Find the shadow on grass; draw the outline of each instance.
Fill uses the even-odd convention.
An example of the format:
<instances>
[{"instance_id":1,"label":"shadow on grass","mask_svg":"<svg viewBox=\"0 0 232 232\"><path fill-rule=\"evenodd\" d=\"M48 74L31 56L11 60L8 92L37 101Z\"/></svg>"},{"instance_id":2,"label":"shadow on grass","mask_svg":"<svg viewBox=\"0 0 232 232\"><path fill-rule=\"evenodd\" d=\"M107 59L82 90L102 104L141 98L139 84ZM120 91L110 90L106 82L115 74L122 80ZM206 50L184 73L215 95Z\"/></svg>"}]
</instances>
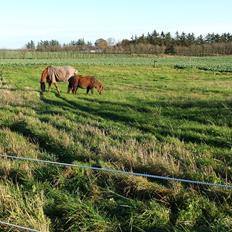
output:
<instances>
[{"instance_id":1,"label":"shadow on grass","mask_svg":"<svg viewBox=\"0 0 232 232\"><path fill-rule=\"evenodd\" d=\"M95 118L98 117L115 122L122 123L128 127L132 127L138 129L143 133L150 133L156 136L160 141L165 140L166 137L175 137L182 141L196 143L203 143L211 146L228 148L232 146L232 140L228 140L228 138L223 137L223 135L209 129L207 126L217 125L218 127L223 126L232 126L231 120L230 120L232 113L232 101L169 101L159 101L149 102L139 100L139 104L131 104L88 98L85 97L80 99L82 102L70 100L62 96L57 96L63 101L57 101L45 100L45 103L59 106L74 113L88 115ZM160 115L153 115L151 110L155 108L160 109ZM186 125L186 121L191 123L191 126L187 127L180 127L184 122ZM197 128L192 125L197 125L201 128Z\"/></svg>"},{"instance_id":2,"label":"shadow on grass","mask_svg":"<svg viewBox=\"0 0 232 232\"><path fill-rule=\"evenodd\" d=\"M181 128L179 127L182 122L181 117L178 124L175 117L181 116L184 111L185 115L195 107L201 111L202 116L207 116L207 112L216 122L218 115L224 109L231 112L231 101L225 101L209 102L211 101L186 102L168 101L141 102L136 106L136 102L133 104L114 102L98 99L89 98L69 99L67 95L56 95L57 98L49 99L43 96L41 98L44 104L40 108L37 113L42 115L45 114L51 115L60 114L67 116L66 112L68 111L76 115L81 115L85 117L90 117L96 120L103 119L115 122L122 123L127 126L129 131L131 127L138 129L143 133L150 133L154 135L160 140L164 140L168 137L172 137L177 138L185 142L197 143L198 144L202 143L216 147L231 148L232 143L231 139L221 136L214 136L209 129L207 125L203 125L202 133L205 133L206 137L201 137L201 131L197 131L193 126L185 128ZM53 155L61 162L71 163L74 161L80 161L87 162L91 159L97 162L98 158L76 153L73 147L64 146L50 137L47 133L40 131L36 128L31 127L26 121L18 121L11 123L8 127L12 130L26 137L33 143L38 143L41 150ZM144 118L137 117L137 114L142 112L143 107L157 107L161 108L161 113L154 119L149 111L144 112ZM164 123L159 123L159 117L165 118L172 123L171 127ZM148 169L140 167L137 171L152 172ZM162 168L161 173L168 173L168 171ZM196 120L195 123L202 124L201 122ZM172 113L168 112L169 107L172 111ZM64 130L65 128L60 127L59 130ZM128 107L130 109L129 114L127 111ZM210 106L215 109L212 111Z\"/></svg>"},{"instance_id":3,"label":"shadow on grass","mask_svg":"<svg viewBox=\"0 0 232 232\"><path fill-rule=\"evenodd\" d=\"M18 133L29 139L32 143L37 143L42 151L45 151L55 156L58 160L58 161L63 162L70 163L77 160L82 161L89 161L86 156L84 156L81 154L77 154L73 149L65 147L63 145L52 140L47 133L43 133L35 131L34 131L32 127L31 129L25 121L19 121L10 125L9 128L13 131Z\"/></svg>"},{"instance_id":4,"label":"shadow on grass","mask_svg":"<svg viewBox=\"0 0 232 232\"><path fill-rule=\"evenodd\" d=\"M162 113L161 116L163 116L178 120L183 119L200 123L212 124L213 123L220 126L223 122L232 127L232 122L228 119L231 118L232 108L232 99L230 100L217 101L195 100L180 101L176 100L160 101L146 101L139 99L135 99L135 103L139 103L138 105L134 105L126 103L114 102L102 100L85 98L81 98L86 101L94 103L98 103L102 105L106 108L106 106L110 108L113 105L119 107L129 108L137 112L150 113L152 108L160 108ZM219 119L227 119L223 121Z\"/></svg>"},{"instance_id":5,"label":"shadow on grass","mask_svg":"<svg viewBox=\"0 0 232 232\"><path fill-rule=\"evenodd\" d=\"M153 108L158 107L162 108L163 110L167 109L167 111L162 111L165 115L180 119L179 115L180 117L184 112L189 113L191 109L197 109L196 113L201 113L201 115L205 115L213 117L217 116L226 112L232 112L232 100L205 100L174 100L170 99L166 100L161 100L147 101L140 99L135 98L134 101L135 104L131 104L119 102L115 102L103 100L87 98L88 97L82 97L83 100L94 103L98 103L102 105L114 106L123 107L128 107L136 111L141 112L150 112L149 107ZM186 118L187 119L191 120L195 118ZM173 114L173 112L178 113L180 114ZM196 117L196 121L198 121Z\"/></svg>"}]
</instances>

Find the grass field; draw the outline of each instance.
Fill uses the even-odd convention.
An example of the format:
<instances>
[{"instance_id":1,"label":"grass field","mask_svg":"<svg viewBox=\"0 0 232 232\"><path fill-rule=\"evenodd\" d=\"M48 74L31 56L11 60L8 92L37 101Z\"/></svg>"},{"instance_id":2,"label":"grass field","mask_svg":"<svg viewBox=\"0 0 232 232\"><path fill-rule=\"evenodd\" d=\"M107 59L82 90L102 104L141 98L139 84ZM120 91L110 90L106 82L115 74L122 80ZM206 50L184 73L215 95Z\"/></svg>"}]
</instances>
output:
<instances>
[{"instance_id":1,"label":"grass field","mask_svg":"<svg viewBox=\"0 0 232 232\"><path fill-rule=\"evenodd\" d=\"M143 65L154 66L158 67L163 66L172 66L177 69L192 68L196 68L201 70L219 72L232 72L232 56L196 57L172 56L159 56L148 54L89 54L81 53L73 51L65 52L45 52L15 51L0 51L0 65L12 64L21 65L31 65L64 64L69 64L78 65L82 64L89 65L123 65L121 66L134 65L138 66Z\"/></svg>"},{"instance_id":2,"label":"grass field","mask_svg":"<svg viewBox=\"0 0 232 232\"><path fill-rule=\"evenodd\" d=\"M0 153L4 154L101 167L145 173L232 185L232 75L229 71L232 67L229 63L230 57L213 57L200 60L196 65L182 65L196 58L163 58L153 67L153 59L137 57L123 59L113 62L114 57L109 61L107 57L102 57L101 61L95 57L94 61L81 60L33 60L0 60ZM87 169L71 168L29 162L0 159L0 220L44 231L214 231L232 231L232 189L187 184L171 181L154 180L136 177L92 171ZM51 62L58 64L72 64L82 74L94 75L104 84L105 92L101 96L96 92L87 96L84 89L80 89L76 96L66 93L67 84L59 83L63 92L59 96L53 87L52 92L41 95L39 91L39 82L41 71ZM199 69L203 63L205 67L214 67L214 69L203 70ZM10 228L0 227L4 231Z\"/></svg>"}]
</instances>

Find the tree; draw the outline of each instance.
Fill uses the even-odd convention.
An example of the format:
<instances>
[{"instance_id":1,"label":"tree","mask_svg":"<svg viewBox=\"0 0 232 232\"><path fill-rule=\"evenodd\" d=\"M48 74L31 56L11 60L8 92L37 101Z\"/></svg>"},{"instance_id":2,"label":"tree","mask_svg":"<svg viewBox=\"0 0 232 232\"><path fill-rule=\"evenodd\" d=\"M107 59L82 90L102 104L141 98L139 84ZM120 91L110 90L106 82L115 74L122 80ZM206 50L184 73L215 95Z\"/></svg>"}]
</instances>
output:
<instances>
[{"instance_id":1,"label":"tree","mask_svg":"<svg viewBox=\"0 0 232 232\"><path fill-rule=\"evenodd\" d=\"M213 42L214 37L214 33L210 34L211 33L208 33L205 38L205 42L210 44L211 43Z\"/></svg>"},{"instance_id":2,"label":"tree","mask_svg":"<svg viewBox=\"0 0 232 232\"><path fill-rule=\"evenodd\" d=\"M165 34L164 37L164 44L167 46L171 46L172 44L172 40L173 40L171 36L170 32L169 32Z\"/></svg>"},{"instance_id":3,"label":"tree","mask_svg":"<svg viewBox=\"0 0 232 232\"><path fill-rule=\"evenodd\" d=\"M192 33L188 33L186 37L186 45L189 46L195 43L195 35Z\"/></svg>"},{"instance_id":4,"label":"tree","mask_svg":"<svg viewBox=\"0 0 232 232\"><path fill-rule=\"evenodd\" d=\"M115 45L115 39L111 37L107 39L107 42L108 46L112 47L113 46Z\"/></svg>"},{"instance_id":5,"label":"tree","mask_svg":"<svg viewBox=\"0 0 232 232\"><path fill-rule=\"evenodd\" d=\"M83 46L85 45L84 37L83 39L79 38L76 43L76 45Z\"/></svg>"},{"instance_id":6,"label":"tree","mask_svg":"<svg viewBox=\"0 0 232 232\"><path fill-rule=\"evenodd\" d=\"M101 38L99 39L97 39L95 43L95 46L100 49L105 49L109 46L108 45L107 41Z\"/></svg>"},{"instance_id":7,"label":"tree","mask_svg":"<svg viewBox=\"0 0 232 232\"><path fill-rule=\"evenodd\" d=\"M36 49L35 48L35 44L33 40L32 40L26 44L26 48L32 50Z\"/></svg>"},{"instance_id":8,"label":"tree","mask_svg":"<svg viewBox=\"0 0 232 232\"><path fill-rule=\"evenodd\" d=\"M51 40L50 42L49 40L49 47L53 49L59 49L61 46L59 42L60 41L55 40Z\"/></svg>"},{"instance_id":9,"label":"tree","mask_svg":"<svg viewBox=\"0 0 232 232\"><path fill-rule=\"evenodd\" d=\"M199 35L196 40L196 43L200 45L204 44L204 40L202 35Z\"/></svg>"},{"instance_id":10,"label":"tree","mask_svg":"<svg viewBox=\"0 0 232 232\"><path fill-rule=\"evenodd\" d=\"M40 42L38 42L37 46L37 50L44 50L49 49L49 41L47 40L43 40L45 41L41 40Z\"/></svg>"},{"instance_id":11,"label":"tree","mask_svg":"<svg viewBox=\"0 0 232 232\"><path fill-rule=\"evenodd\" d=\"M61 49L61 45L60 45L59 41L55 40L51 40L51 41L46 40L42 41L41 39L40 43L39 41L37 45L37 50L43 50L54 51L59 50Z\"/></svg>"},{"instance_id":12,"label":"tree","mask_svg":"<svg viewBox=\"0 0 232 232\"><path fill-rule=\"evenodd\" d=\"M178 45L180 45L180 36L178 31L176 31L174 41L175 39L175 44Z\"/></svg>"},{"instance_id":13,"label":"tree","mask_svg":"<svg viewBox=\"0 0 232 232\"><path fill-rule=\"evenodd\" d=\"M187 44L186 33L182 32L179 38L180 38L180 45L183 46L187 46Z\"/></svg>"}]
</instances>

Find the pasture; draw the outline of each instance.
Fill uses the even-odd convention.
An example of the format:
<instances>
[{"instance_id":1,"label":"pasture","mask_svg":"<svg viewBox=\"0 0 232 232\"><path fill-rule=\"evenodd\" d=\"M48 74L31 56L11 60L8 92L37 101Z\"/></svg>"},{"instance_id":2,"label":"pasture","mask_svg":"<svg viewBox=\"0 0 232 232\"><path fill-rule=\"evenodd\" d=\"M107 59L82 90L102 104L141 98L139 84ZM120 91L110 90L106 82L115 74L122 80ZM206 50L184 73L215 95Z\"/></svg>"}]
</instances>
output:
<instances>
[{"instance_id":1,"label":"pasture","mask_svg":"<svg viewBox=\"0 0 232 232\"><path fill-rule=\"evenodd\" d=\"M232 72L232 57L192 58L177 57L173 58L114 56L107 55L99 58L95 56L91 59L86 56L78 59L10 59L0 60L0 153L5 154L47 160L145 173L232 185ZM5 159L0 160L0 220L44 231L232 231L232 189L203 186L170 181L163 181L76 168ZM55 88L49 93L40 94L39 83L41 72L49 63L56 64L69 64L79 70L80 74L96 76L104 86L104 95L99 95L95 89L94 94L87 95L85 90L79 88L76 95L67 94L67 83L58 83L61 88L61 95L57 94ZM8 227L2 227L6 232Z\"/></svg>"}]
</instances>

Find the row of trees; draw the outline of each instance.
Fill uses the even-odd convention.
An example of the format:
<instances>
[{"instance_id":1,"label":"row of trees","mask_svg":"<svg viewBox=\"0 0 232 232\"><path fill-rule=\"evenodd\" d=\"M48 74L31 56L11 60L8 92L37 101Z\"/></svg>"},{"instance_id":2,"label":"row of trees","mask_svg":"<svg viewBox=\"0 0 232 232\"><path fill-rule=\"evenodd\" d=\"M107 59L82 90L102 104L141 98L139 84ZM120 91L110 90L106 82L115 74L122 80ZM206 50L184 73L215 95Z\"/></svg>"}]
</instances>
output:
<instances>
[{"instance_id":1,"label":"row of trees","mask_svg":"<svg viewBox=\"0 0 232 232\"><path fill-rule=\"evenodd\" d=\"M115 46L117 46L124 50L128 52L146 53L159 54L166 54L189 55L196 55L201 56L205 55L226 54L232 54L232 34L228 33L218 34L213 33L209 33L205 36L201 35L197 36L193 33L186 33L182 32L180 35L177 31L173 37L170 32L166 33L163 32L159 33L155 30L153 33L149 33L146 35L142 34L141 36L134 36L129 40L125 39Z\"/></svg>"},{"instance_id":2,"label":"row of trees","mask_svg":"<svg viewBox=\"0 0 232 232\"><path fill-rule=\"evenodd\" d=\"M37 43L37 46L33 40L29 41L25 46L25 48L29 50L48 51L70 50L86 51L99 49L97 50L102 51L108 47L109 47L110 41L113 41L110 39L108 39L108 41L101 38L97 40L96 40L94 45L89 41L86 42L84 39L79 39L76 41L74 41L74 40L66 44L61 44L59 41L55 40L42 40Z\"/></svg>"},{"instance_id":3,"label":"row of trees","mask_svg":"<svg viewBox=\"0 0 232 232\"><path fill-rule=\"evenodd\" d=\"M208 44L224 42L232 42L232 34L228 33L218 34L212 33L208 33L205 37L201 35L197 36L196 37L194 33L186 33L182 32L180 35L177 31L173 37L170 32L166 33L163 32L159 33L155 30L154 29L153 33L149 33L145 36L143 33L140 37L135 36L131 38L130 42L133 43L148 43L161 46L162 45L168 46L171 44L175 46L186 46L197 45Z\"/></svg>"},{"instance_id":4,"label":"row of trees","mask_svg":"<svg viewBox=\"0 0 232 232\"><path fill-rule=\"evenodd\" d=\"M193 33L178 33L177 31L173 37L170 32L166 33L162 32L160 33L155 30L153 32L146 35L142 34L141 36L134 36L130 39L125 39L120 42L116 43L114 39L112 38L105 40L101 38L101 39L96 40L94 44L88 41L87 42L83 39L79 39L76 41L72 41L66 44L61 44L56 40L46 40L38 42L36 46L33 40L26 44L26 49L42 51L74 50L85 52L89 52L94 51L94 52L117 53L133 53L166 54L189 55L194 55L201 56L205 55L226 54L232 54L232 34L228 33L218 34L213 33L209 33L205 36L201 35L197 36Z\"/></svg>"}]
</instances>

